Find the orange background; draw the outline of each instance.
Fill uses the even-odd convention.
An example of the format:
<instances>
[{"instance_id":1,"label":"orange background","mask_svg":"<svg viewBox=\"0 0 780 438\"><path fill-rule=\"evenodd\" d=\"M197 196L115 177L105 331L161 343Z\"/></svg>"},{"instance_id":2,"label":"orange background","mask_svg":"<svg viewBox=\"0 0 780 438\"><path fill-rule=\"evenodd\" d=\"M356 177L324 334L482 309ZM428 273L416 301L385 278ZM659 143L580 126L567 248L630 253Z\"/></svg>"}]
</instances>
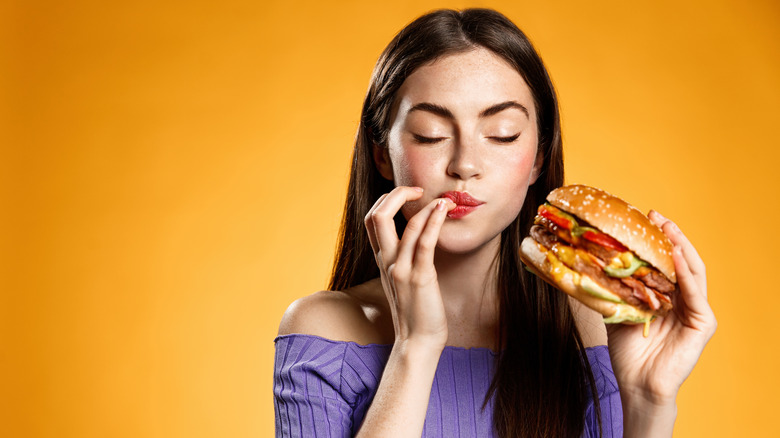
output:
<instances>
[{"instance_id":1,"label":"orange background","mask_svg":"<svg viewBox=\"0 0 780 438\"><path fill-rule=\"evenodd\" d=\"M329 271L360 107L375 59L397 30L420 14L436 7L492 6L504 12L531 36L550 69L561 99L568 180L604 187L646 210L653 207L676 220L697 246L708 266L711 299L720 327L679 396L678 437L764 435L776 429L778 375L777 286L759 276L776 273L779 206L780 7L775 1L551 2L534 1L446 2L420 0L385 2L248 1L28 2L0 3L0 283L0 426L5 437L249 437L273 434L272 376L273 340L280 317L290 301L324 287Z\"/></svg>"}]
</instances>

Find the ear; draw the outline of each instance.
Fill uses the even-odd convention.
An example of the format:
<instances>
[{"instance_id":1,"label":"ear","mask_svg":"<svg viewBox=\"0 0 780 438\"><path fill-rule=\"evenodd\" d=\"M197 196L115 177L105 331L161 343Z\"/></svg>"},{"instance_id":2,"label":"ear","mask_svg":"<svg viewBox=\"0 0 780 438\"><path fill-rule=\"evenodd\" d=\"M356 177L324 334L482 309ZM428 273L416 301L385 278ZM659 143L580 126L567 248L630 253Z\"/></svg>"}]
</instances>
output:
<instances>
[{"instance_id":1,"label":"ear","mask_svg":"<svg viewBox=\"0 0 780 438\"><path fill-rule=\"evenodd\" d=\"M541 173L544 161L544 155L541 151L537 151L534 166L531 173L529 182L529 186L535 183Z\"/></svg>"},{"instance_id":2,"label":"ear","mask_svg":"<svg viewBox=\"0 0 780 438\"><path fill-rule=\"evenodd\" d=\"M392 163L390 159L388 149L384 147L373 144L373 157L375 165L381 175L386 179L393 182L393 174Z\"/></svg>"}]
</instances>

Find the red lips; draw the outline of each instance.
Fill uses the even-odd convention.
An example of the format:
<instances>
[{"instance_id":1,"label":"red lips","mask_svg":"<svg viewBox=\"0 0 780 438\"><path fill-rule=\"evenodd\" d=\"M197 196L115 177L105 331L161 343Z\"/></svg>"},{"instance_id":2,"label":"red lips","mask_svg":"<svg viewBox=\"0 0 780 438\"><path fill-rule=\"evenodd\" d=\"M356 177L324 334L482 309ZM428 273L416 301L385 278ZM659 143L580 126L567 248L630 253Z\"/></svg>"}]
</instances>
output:
<instances>
[{"instance_id":1,"label":"red lips","mask_svg":"<svg viewBox=\"0 0 780 438\"><path fill-rule=\"evenodd\" d=\"M484 202L474 198L466 192L453 191L449 191L440 195L440 197L449 199L457 205L456 207L448 212L447 217L453 219L458 219L467 215L476 209L481 205L485 203Z\"/></svg>"}]
</instances>

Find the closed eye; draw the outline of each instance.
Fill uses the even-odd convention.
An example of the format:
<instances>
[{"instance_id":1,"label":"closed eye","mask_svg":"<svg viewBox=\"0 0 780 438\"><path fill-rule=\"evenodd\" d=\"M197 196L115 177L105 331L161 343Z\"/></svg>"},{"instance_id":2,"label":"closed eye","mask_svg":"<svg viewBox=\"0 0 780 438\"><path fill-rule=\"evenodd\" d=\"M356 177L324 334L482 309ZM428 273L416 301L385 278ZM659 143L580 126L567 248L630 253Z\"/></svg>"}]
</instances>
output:
<instances>
[{"instance_id":1,"label":"closed eye","mask_svg":"<svg viewBox=\"0 0 780 438\"><path fill-rule=\"evenodd\" d=\"M427 137L416 134L413 134L413 137L416 142L422 144L434 144L446 139L446 137Z\"/></svg>"},{"instance_id":2,"label":"closed eye","mask_svg":"<svg viewBox=\"0 0 780 438\"><path fill-rule=\"evenodd\" d=\"M511 143L515 141L519 138L520 134L521 133L519 133L512 136L506 137L487 137L490 139L499 143Z\"/></svg>"}]
</instances>

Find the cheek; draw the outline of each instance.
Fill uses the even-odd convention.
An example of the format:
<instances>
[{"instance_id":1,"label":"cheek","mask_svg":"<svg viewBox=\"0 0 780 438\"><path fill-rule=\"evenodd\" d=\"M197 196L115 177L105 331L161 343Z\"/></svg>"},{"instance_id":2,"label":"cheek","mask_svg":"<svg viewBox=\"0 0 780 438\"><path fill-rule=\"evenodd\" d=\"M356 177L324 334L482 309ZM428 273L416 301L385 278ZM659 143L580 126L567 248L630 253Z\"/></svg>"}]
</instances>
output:
<instances>
[{"instance_id":1,"label":"cheek","mask_svg":"<svg viewBox=\"0 0 780 438\"><path fill-rule=\"evenodd\" d=\"M390 154L393 165L394 181L396 186L417 186L424 187L425 181L429 179L434 173L436 166L436 159L431 154L413 150L401 151L395 151L391 150Z\"/></svg>"},{"instance_id":2,"label":"cheek","mask_svg":"<svg viewBox=\"0 0 780 438\"><path fill-rule=\"evenodd\" d=\"M508 157L504 160L501 167L503 173L498 177L503 181L504 195L507 203L512 206L511 210L518 212L522 208L531 179L534 166L535 154L533 150L529 152L525 152Z\"/></svg>"},{"instance_id":3,"label":"cheek","mask_svg":"<svg viewBox=\"0 0 780 438\"><path fill-rule=\"evenodd\" d=\"M503 177L514 189L523 188L527 188L531 180L535 162L535 151L525 150L523 152L507 157L503 162L502 168L504 173Z\"/></svg>"},{"instance_id":4,"label":"cheek","mask_svg":"<svg viewBox=\"0 0 780 438\"><path fill-rule=\"evenodd\" d=\"M413 186L427 188L431 180L431 176L435 174L436 162L429 154L407 151L400 153L391 151L391 158L393 165L394 182L395 186ZM432 198L426 192L420 200L407 202L401 209L401 213L408 220L422 209Z\"/></svg>"}]
</instances>

